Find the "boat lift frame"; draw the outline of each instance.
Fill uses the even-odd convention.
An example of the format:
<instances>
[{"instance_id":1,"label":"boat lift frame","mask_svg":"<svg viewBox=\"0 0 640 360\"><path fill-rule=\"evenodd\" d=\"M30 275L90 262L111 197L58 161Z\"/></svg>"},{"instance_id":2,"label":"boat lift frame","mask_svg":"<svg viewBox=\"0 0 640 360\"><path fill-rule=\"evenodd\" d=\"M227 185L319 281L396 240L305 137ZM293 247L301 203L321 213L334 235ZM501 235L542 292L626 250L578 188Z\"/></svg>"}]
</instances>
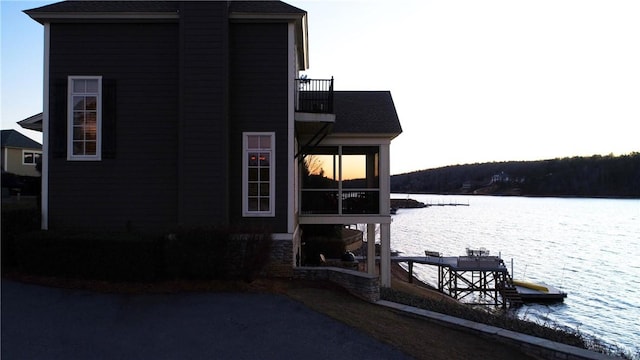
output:
<instances>
[{"instance_id":1,"label":"boat lift frame","mask_svg":"<svg viewBox=\"0 0 640 360\"><path fill-rule=\"evenodd\" d=\"M505 282L507 278L507 270L500 259L497 266L487 267L480 266L475 268L467 268L456 266L438 266L438 290L449 295L455 299L460 300L477 295L473 300L466 303L474 305L489 305L506 307L506 302L501 293L501 287Z\"/></svg>"}]
</instances>

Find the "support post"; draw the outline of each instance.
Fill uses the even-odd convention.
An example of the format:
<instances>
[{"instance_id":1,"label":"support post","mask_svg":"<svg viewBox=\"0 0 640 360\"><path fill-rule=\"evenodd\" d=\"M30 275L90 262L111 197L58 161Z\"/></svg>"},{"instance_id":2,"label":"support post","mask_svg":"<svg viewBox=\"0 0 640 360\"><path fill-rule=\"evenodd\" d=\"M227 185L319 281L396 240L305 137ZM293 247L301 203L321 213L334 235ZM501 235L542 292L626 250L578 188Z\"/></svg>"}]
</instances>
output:
<instances>
[{"instance_id":1,"label":"support post","mask_svg":"<svg viewBox=\"0 0 640 360\"><path fill-rule=\"evenodd\" d=\"M413 265L414 265L413 261L408 261L409 272L408 273L408 281L409 283L413 283Z\"/></svg>"},{"instance_id":2,"label":"support post","mask_svg":"<svg viewBox=\"0 0 640 360\"><path fill-rule=\"evenodd\" d=\"M381 285L383 287L391 287L390 272L390 224L380 224L381 251L380 273Z\"/></svg>"},{"instance_id":3,"label":"support post","mask_svg":"<svg viewBox=\"0 0 640 360\"><path fill-rule=\"evenodd\" d=\"M372 275L376 275L376 268L375 239L375 224L367 224L367 273Z\"/></svg>"}]
</instances>

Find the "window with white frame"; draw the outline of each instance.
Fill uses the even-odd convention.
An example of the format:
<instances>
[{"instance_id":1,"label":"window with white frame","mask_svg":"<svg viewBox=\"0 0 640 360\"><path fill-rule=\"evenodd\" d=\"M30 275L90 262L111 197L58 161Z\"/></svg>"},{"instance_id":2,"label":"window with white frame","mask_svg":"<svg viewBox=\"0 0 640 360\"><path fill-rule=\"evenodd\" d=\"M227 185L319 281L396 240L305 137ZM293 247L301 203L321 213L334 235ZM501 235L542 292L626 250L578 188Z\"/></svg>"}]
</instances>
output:
<instances>
[{"instance_id":1,"label":"window with white frame","mask_svg":"<svg viewBox=\"0 0 640 360\"><path fill-rule=\"evenodd\" d=\"M25 150L22 151L23 157L22 165L36 165L40 160L42 153L38 151Z\"/></svg>"},{"instance_id":2,"label":"window with white frame","mask_svg":"<svg viewBox=\"0 0 640 360\"><path fill-rule=\"evenodd\" d=\"M275 163L274 159L275 151L275 133L271 132L265 133L243 133L243 216L275 216Z\"/></svg>"},{"instance_id":3,"label":"window with white frame","mask_svg":"<svg viewBox=\"0 0 640 360\"><path fill-rule=\"evenodd\" d=\"M102 106L102 76L70 76L68 79L68 116L67 156L69 160L101 160L101 140L102 132L101 128L102 116L101 110Z\"/></svg>"},{"instance_id":4,"label":"window with white frame","mask_svg":"<svg viewBox=\"0 0 640 360\"><path fill-rule=\"evenodd\" d=\"M302 170L301 195L300 205L302 214L335 214L339 215L368 214L380 214L380 181L379 177L380 157L380 145L362 146L339 145L337 146L318 146L305 154Z\"/></svg>"}]
</instances>

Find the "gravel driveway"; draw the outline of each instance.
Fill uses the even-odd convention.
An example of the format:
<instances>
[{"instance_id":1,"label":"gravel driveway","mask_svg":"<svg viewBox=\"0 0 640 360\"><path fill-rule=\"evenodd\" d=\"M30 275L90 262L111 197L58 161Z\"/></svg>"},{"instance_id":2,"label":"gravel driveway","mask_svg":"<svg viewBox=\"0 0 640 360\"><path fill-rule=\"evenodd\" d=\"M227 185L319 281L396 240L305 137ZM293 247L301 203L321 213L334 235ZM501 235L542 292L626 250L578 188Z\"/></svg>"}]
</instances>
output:
<instances>
[{"instance_id":1,"label":"gravel driveway","mask_svg":"<svg viewBox=\"0 0 640 360\"><path fill-rule=\"evenodd\" d=\"M236 293L196 293L136 295L104 294L85 291L51 288L2 280L1 299L1 359L330 359L399 359L408 358L403 353L360 332L283 296L270 294Z\"/></svg>"}]
</instances>

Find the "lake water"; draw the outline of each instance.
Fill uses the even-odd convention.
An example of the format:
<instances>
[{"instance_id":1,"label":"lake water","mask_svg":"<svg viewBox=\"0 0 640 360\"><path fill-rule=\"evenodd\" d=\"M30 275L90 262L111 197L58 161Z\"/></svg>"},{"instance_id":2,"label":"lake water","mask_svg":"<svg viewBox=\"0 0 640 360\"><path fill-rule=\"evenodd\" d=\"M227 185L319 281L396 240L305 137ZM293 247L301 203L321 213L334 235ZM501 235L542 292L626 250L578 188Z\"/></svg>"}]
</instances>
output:
<instances>
[{"instance_id":1,"label":"lake water","mask_svg":"<svg viewBox=\"0 0 640 360\"><path fill-rule=\"evenodd\" d=\"M513 278L547 283L568 293L564 303L548 305L528 304L518 310L519 317L553 326L565 326L596 337L605 342L618 345L632 353L640 353L640 200L469 196L452 196L392 194L392 198L410 198L427 203L462 203L470 206L435 206L419 209L401 209L392 217L391 234L391 247L405 256L424 256L424 250L439 251L444 256L464 255L466 247L476 248L485 247L494 255L500 254L510 272L513 258ZM437 287L437 268L424 265L415 265L414 272L420 279Z\"/></svg>"}]
</instances>

